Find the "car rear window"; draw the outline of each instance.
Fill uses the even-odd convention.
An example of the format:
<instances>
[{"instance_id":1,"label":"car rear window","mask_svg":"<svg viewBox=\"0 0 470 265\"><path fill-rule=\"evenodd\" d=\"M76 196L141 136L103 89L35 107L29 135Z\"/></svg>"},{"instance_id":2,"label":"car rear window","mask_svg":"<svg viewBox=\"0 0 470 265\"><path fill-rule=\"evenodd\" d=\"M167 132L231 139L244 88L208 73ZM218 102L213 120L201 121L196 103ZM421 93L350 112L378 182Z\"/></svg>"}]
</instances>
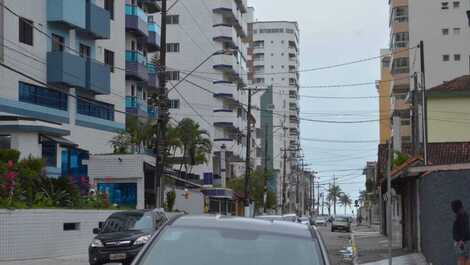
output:
<instances>
[{"instance_id":1,"label":"car rear window","mask_svg":"<svg viewBox=\"0 0 470 265\"><path fill-rule=\"evenodd\" d=\"M137 213L115 213L110 216L106 221L102 229L102 233L109 233L126 231L133 230L149 230L154 227L153 222L153 218L151 214Z\"/></svg>"},{"instance_id":2,"label":"car rear window","mask_svg":"<svg viewBox=\"0 0 470 265\"><path fill-rule=\"evenodd\" d=\"M304 265L323 265L323 260L317 239L312 239L311 235L303 237L292 235L263 233L259 233L255 231L232 229L213 229L189 227L170 227L159 237L147 251L139 264L148 265L174 265L189 264L196 265L219 264L222 262L226 265L283 265L287 264Z\"/></svg>"}]
</instances>

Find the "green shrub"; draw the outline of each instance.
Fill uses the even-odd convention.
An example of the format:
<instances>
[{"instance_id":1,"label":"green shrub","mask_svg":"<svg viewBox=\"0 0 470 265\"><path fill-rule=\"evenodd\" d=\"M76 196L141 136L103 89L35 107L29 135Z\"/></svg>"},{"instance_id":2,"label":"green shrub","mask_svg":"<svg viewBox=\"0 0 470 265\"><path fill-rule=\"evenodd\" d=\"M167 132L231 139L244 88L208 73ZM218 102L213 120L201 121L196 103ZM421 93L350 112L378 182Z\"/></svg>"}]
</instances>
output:
<instances>
[{"instance_id":1,"label":"green shrub","mask_svg":"<svg viewBox=\"0 0 470 265\"><path fill-rule=\"evenodd\" d=\"M12 149L0 149L0 163L7 163L8 161L12 161L15 163L19 160L20 154L20 152L16 150Z\"/></svg>"}]
</instances>

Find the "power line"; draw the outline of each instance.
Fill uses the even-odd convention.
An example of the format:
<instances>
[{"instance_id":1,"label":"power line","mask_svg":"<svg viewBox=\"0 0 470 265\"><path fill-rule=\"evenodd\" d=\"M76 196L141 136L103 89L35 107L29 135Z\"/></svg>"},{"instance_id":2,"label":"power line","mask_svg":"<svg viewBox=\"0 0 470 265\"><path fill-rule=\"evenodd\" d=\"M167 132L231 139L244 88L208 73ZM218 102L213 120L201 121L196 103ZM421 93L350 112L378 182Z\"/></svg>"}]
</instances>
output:
<instances>
[{"instance_id":1,"label":"power line","mask_svg":"<svg viewBox=\"0 0 470 265\"><path fill-rule=\"evenodd\" d=\"M340 140L328 139L310 138L300 138L301 140L306 141L316 142L335 143L349 143L353 144L372 143L376 143L379 141L377 140L359 140L355 141L347 140Z\"/></svg>"}]
</instances>

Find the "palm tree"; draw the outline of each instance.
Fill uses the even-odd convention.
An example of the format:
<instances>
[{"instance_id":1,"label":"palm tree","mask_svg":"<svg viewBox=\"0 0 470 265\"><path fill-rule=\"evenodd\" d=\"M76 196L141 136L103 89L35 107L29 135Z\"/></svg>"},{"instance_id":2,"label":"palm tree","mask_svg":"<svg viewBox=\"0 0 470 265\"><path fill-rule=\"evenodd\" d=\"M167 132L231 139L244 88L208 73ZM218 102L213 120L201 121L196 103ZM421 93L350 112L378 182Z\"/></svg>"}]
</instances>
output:
<instances>
[{"instance_id":1,"label":"palm tree","mask_svg":"<svg viewBox=\"0 0 470 265\"><path fill-rule=\"evenodd\" d=\"M335 217L336 215L336 209L337 201L342 193L340 186L336 185L332 185L328 190L328 196L327 194L328 201L332 201L333 203L333 207Z\"/></svg>"},{"instance_id":2,"label":"palm tree","mask_svg":"<svg viewBox=\"0 0 470 265\"><path fill-rule=\"evenodd\" d=\"M345 214L345 216L347 212L347 208L351 206L352 202L352 201L348 194L342 193L339 198L339 202L343 205Z\"/></svg>"},{"instance_id":3,"label":"palm tree","mask_svg":"<svg viewBox=\"0 0 470 265\"><path fill-rule=\"evenodd\" d=\"M208 137L209 135L207 131L200 129L200 125L194 121L186 118L179 122L177 128L181 144L181 151L183 159L180 168L181 172L183 165L187 173L191 172L192 166L201 164L208 162L207 155L211 153L212 149L212 145L210 140ZM191 166L191 170L188 170L188 166Z\"/></svg>"}]
</instances>

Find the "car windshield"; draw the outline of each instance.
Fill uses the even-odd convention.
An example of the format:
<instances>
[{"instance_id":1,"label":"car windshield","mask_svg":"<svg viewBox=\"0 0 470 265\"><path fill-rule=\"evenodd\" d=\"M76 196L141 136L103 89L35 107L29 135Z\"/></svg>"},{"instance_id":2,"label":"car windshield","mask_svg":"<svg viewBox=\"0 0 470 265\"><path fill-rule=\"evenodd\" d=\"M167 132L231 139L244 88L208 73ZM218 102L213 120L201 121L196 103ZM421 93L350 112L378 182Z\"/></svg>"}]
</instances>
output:
<instances>
[{"instance_id":1,"label":"car windshield","mask_svg":"<svg viewBox=\"0 0 470 265\"><path fill-rule=\"evenodd\" d=\"M346 217L337 217L336 216L335 221L340 222L347 222L350 220Z\"/></svg>"},{"instance_id":2,"label":"car windshield","mask_svg":"<svg viewBox=\"0 0 470 265\"><path fill-rule=\"evenodd\" d=\"M103 226L102 233L109 233L126 231L133 230L149 230L153 228L153 219L150 214L138 213L115 213L108 218Z\"/></svg>"},{"instance_id":3,"label":"car windshield","mask_svg":"<svg viewBox=\"0 0 470 265\"><path fill-rule=\"evenodd\" d=\"M147 251L140 264L145 265L176 265L187 264L196 265L219 264L223 262L224 265L283 265L287 264L300 265L323 265L323 261L317 241L312 239L308 233L305 237L291 235L272 233L260 233L246 229L242 230L234 229L212 229L189 227L176 227L165 230L161 236Z\"/></svg>"}]
</instances>

